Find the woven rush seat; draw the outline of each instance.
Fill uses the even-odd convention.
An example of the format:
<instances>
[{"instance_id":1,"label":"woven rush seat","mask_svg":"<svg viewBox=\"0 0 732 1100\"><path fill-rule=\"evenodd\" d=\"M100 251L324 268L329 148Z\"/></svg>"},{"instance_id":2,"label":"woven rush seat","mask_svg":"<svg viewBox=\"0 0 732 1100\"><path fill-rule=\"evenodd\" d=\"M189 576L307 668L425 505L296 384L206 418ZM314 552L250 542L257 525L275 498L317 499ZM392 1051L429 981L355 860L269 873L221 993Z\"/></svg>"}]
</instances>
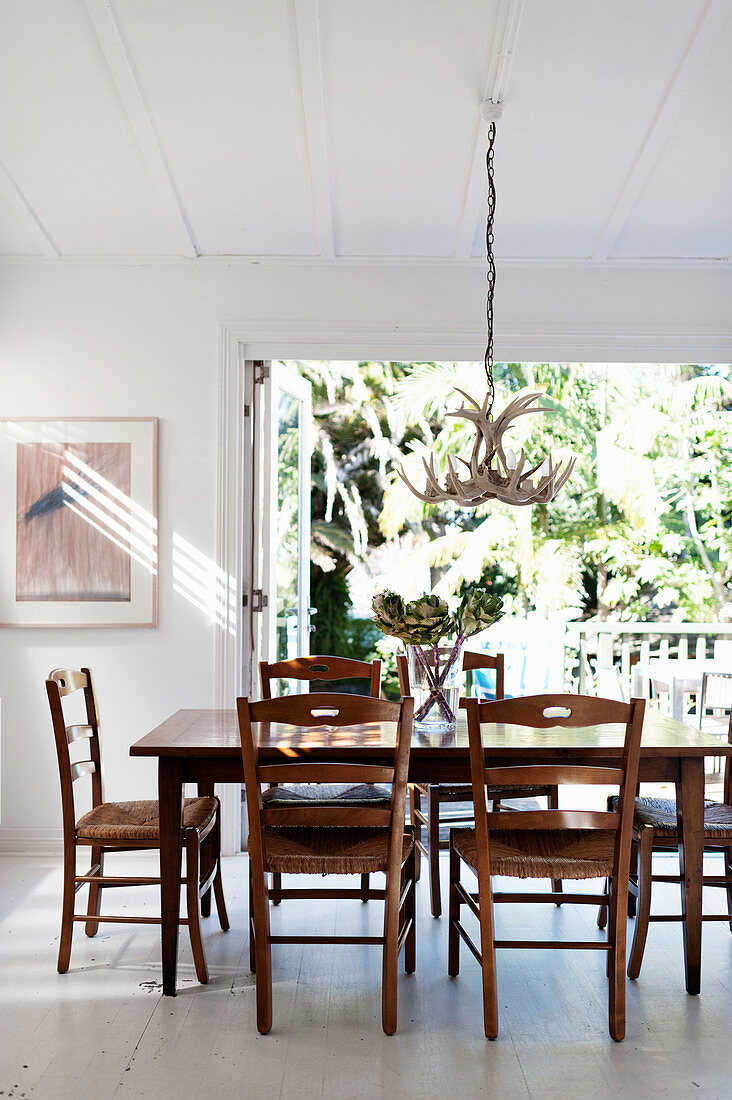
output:
<instances>
[{"instance_id":1,"label":"woven rush seat","mask_svg":"<svg viewBox=\"0 0 732 1100\"><path fill-rule=\"evenodd\" d=\"M157 800L141 800L139 801L101 803L80 818L76 826L76 836L80 838L106 840L153 840L159 838L159 805ZM217 800L212 797L185 798L183 817L183 828L203 829L212 821L217 811Z\"/></svg>"},{"instance_id":2,"label":"woven rush seat","mask_svg":"<svg viewBox=\"0 0 732 1100\"><path fill-rule=\"evenodd\" d=\"M677 838L679 834L675 800L655 797L642 797L635 800L634 827L638 829L650 825L665 838ZM713 839L728 840L732 837L732 806L715 802L711 800L705 800L704 809L704 839L709 840ZM617 806L617 796L611 796L608 800L608 808L614 811Z\"/></svg>"},{"instance_id":3,"label":"woven rush seat","mask_svg":"<svg viewBox=\"0 0 732 1100\"><path fill-rule=\"evenodd\" d=\"M263 835L265 856L264 861L266 871L290 874L360 874L387 871L389 847L389 828L285 827L280 828L264 828ZM410 834L405 834L403 852L405 860L411 849L414 840Z\"/></svg>"},{"instance_id":4,"label":"woven rush seat","mask_svg":"<svg viewBox=\"0 0 732 1100\"><path fill-rule=\"evenodd\" d=\"M262 804L269 807L281 805L316 805L320 806L389 807L391 803L391 793L385 788L368 784L324 784L313 784L280 785L262 792Z\"/></svg>"},{"instance_id":5,"label":"woven rush seat","mask_svg":"<svg viewBox=\"0 0 732 1100\"><path fill-rule=\"evenodd\" d=\"M490 830L491 873L521 878L557 878L584 879L606 877L612 873L615 833L611 830L554 829L540 830ZM453 845L464 861L477 871L477 855L476 834L474 829L452 830Z\"/></svg>"},{"instance_id":6,"label":"woven rush seat","mask_svg":"<svg viewBox=\"0 0 732 1100\"><path fill-rule=\"evenodd\" d=\"M465 796L466 799L472 799L472 786L468 783L438 783L440 793L444 796ZM490 798L491 794L498 796L499 795L506 797L520 796L524 792L536 792L537 786L511 786L510 789L505 787L486 787L486 794ZM419 783L419 787L426 787L430 785Z\"/></svg>"}]
</instances>

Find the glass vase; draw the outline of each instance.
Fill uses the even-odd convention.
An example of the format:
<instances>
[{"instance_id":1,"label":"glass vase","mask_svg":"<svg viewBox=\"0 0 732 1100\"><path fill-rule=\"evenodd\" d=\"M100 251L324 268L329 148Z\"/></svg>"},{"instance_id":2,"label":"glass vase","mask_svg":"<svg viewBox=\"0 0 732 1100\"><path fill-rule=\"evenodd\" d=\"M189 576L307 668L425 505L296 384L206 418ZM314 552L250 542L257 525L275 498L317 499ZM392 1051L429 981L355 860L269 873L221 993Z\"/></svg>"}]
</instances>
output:
<instances>
[{"instance_id":1,"label":"glass vase","mask_svg":"<svg viewBox=\"0 0 732 1100\"><path fill-rule=\"evenodd\" d=\"M462 661L463 645L458 642L452 645L406 645L410 688L414 701L414 728L426 733L443 733L454 729L462 684Z\"/></svg>"}]
</instances>

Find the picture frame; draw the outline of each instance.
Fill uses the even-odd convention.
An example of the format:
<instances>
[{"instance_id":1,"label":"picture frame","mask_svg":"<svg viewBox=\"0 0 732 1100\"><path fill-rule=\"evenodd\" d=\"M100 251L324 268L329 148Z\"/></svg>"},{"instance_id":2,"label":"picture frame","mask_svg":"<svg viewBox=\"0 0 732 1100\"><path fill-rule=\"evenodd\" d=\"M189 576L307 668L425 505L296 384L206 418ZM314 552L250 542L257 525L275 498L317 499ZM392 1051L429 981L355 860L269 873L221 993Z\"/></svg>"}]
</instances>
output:
<instances>
[{"instance_id":1,"label":"picture frame","mask_svg":"<svg viewBox=\"0 0 732 1100\"><path fill-rule=\"evenodd\" d=\"M157 468L158 418L71 418L17 418L0 421L0 625L35 627L157 626L158 585Z\"/></svg>"}]
</instances>

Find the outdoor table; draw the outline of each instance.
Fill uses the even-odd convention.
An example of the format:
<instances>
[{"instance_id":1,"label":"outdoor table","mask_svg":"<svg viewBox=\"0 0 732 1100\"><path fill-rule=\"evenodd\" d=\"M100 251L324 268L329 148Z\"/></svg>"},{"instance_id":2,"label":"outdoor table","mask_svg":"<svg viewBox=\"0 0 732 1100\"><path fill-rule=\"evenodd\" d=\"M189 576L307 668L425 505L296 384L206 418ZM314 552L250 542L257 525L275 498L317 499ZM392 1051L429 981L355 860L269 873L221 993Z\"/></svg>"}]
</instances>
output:
<instances>
[{"instance_id":1,"label":"outdoor table","mask_svg":"<svg viewBox=\"0 0 732 1100\"><path fill-rule=\"evenodd\" d=\"M657 658L645 663L638 663L633 668L632 697L649 697L648 684L651 679L664 685L671 697L671 716L678 721L684 721L684 696L690 693L700 694L701 690L703 673L719 670L721 665L715 660L667 659Z\"/></svg>"},{"instance_id":2,"label":"outdoor table","mask_svg":"<svg viewBox=\"0 0 732 1100\"><path fill-rule=\"evenodd\" d=\"M176 984L181 858L181 829L184 782L196 782L201 795L213 792L214 783L243 783L243 769L236 713L232 710L180 710L130 748L132 757L158 757L161 882L161 921L163 993L174 997ZM682 894L686 990L693 995L700 992L701 963L704 758L708 755L732 754L732 747L653 710L646 710L642 740L639 777L642 782L675 782L680 821ZM624 727L611 725L533 730L524 727L499 724L484 727L486 767L560 763L615 767L621 757ZM393 757L393 726L382 727L379 723L336 729L325 724L316 728L273 724L262 724L259 731L260 760L263 764L313 760L389 765ZM429 783L470 781L467 721L459 714L456 730L440 735L425 735L415 731L410 756L409 780Z\"/></svg>"}]
</instances>

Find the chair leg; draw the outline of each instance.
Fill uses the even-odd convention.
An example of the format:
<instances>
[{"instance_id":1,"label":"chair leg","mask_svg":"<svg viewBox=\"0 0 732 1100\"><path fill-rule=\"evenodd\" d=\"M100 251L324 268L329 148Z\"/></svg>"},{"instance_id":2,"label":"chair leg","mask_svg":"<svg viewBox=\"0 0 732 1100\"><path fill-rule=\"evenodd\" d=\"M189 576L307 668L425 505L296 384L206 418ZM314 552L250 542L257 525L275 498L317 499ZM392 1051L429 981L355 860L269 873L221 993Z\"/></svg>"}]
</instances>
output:
<instances>
[{"instance_id":1,"label":"chair leg","mask_svg":"<svg viewBox=\"0 0 732 1100\"><path fill-rule=\"evenodd\" d=\"M215 855L214 857L213 829L201 846L202 853L207 857L201 859L200 879L205 878L208 872L214 863ZM210 917L212 888L210 886L204 893L200 895L200 911L202 919Z\"/></svg>"},{"instance_id":2,"label":"chair leg","mask_svg":"<svg viewBox=\"0 0 732 1100\"><path fill-rule=\"evenodd\" d=\"M251 863L249 869L249 964L251 973L256 973L255 927L254 926L254 908L253 895L252 874Z\"/></svg>"},{"instance_id":3,"label":"chair leg","mask_svg":"<svg viewBox=\"0 0 732 1100\"><path fill-rule=\"evenodd\" d=\"M257 1027L260 1034L267 1034L272 1028L272 973L269 916L269 901L265 874L251 877L252 918L255 961L256 985Z\"/></svg>"},{"instance_id":4,"label":"chair leg","mask_svg":"<svg viewBox=\"0 0 732 1100\"><path fill-rule=\"evenodd\" d=\"M57 967L58 973L65 973L68 969L72 942L75 893L76 855L73 843L69 851L65 843L64 858L63 891L61 929Z\"/></svg>"},{"instance_id":5,"label":"chair leg","mask_svg":"<svg viewBox=\"0 0 732 1100\"><path fill-rule=\"evenodd\" d=\"M204 984L208 983L208 972L201 933L199 899L199 882L200 844L198 834L195 829L190 828L185 830L186 864L186 891L188 926L196 974L200 983Z\"/></svg>"},{"instance_id":6,"label":"chair leg","mask_svg":"<svg viewBox=\"0 0 732 1100\"><path fill-rule=\"evenodd\" d=\"M272 873L272 879L270 893L270 900L273 905L279 905L281 901L282 878L281 873Z\"/></svg>"},{"instance_id":7,"label":"chair leg","mask_svg":"<svg viewBox=\"0 0 732 1100\"><path fill-rule=\"evenodd\" d=\"M725 875L728 879L732 879L732 849L728 847L724 849L724 859ZM732 881L729 881L726 886L726 892L728 913L730 917L729 924L730 929L732 932Z\"/></svg>"},{"instance_id":8,"label":"chair leg","mask_svg":"<svg viewBox=\"0 0 732 1100\"><path fill-rule=\"evenodd\" d=\"M228 931L230 926L224 896L221 868L220 817L218 817L210 835L212 856L215 860L216 868L216 873L212 884L219 921L222 931Z\"/></svg>"},{"instance_id":9,"label":"chair leg","mask_svg":"<svg viewBox=\"0 0 732 1100\"><path fill-rule=\"evenodd\" d=\"M550 809L559 809L559 793L558 786L555 785L550 787L548 798L548 805ZM561 879L552 880L553 891L559 893L563 892L563 883ZM559 907L562 905L561 900L554 903Z\"/></svg>"},{"instance_id":10,"label":"chair leg","mask_svg":"<svg viewBox=\"0 0 732 1100\"><path fill-rule=\"evenodd\" d=\"M481 962L484 1017L484 1031L487 1039L496 1039L498 1032L497 977L493 922L493 907L491 895L487 900L481 895L479 903L481 946ZM484 894L479 880L479 895Z\"/></svg>"},{"instance_id":11,"label":"chair leg","mask_svg":"<svg viewBox=\"0 0 732 1100\"><path fill-rule=\"evenodd\" d=\"M384 935L382 973L382 1026L385 1033L390 1035L395 1033L397 1025L397 991L400 876L387 874L384 920Z\"/></svg>"},{"instance_id":12,"label":"chair leg","mask_svg":"<svg viewBox=\"0 0 732 1100\"><path fill-rule=\"evenodd\" d=\"M421 873L421 860L422 854L418 844L422 842L422 823L417 816L416 811L421 811L421 793L416 785L410 785L409 790L410 816L410 821L415 841L415 848L416 854L415 858L416 864L415 881L419 881Z\"/></svg>"},{"instance_id":13,"label":"chair leg","mask_svg":"<svg viewBox=\"0 0 732 1100\"><path fill-rule=\"evenodd\" d=\"M215 825L202 845L202 852L209 858L201 860L202 871L201 878L207 877L214 864L217 849L214 835ZM200 910L202 918L209 918L211 911L211 887L206 892L200 895ZM198 796L214 796L214 784L200 782L197 786Z\"/></svg>"},{"instance_id":14,"label":"chair leg","mask_svg":"<svg viewBox=\"0 0 732 1100\"><path fill-rule=\"evenodd\" d=\"M429 787L428 806L428 845L431 910L433 917L438 918L441 914L441 902L439 864L439 811L440 807L439 788L435 783Z\"/></svg>"},{"instance_id":15,"label":"chair leg","mask_svg":"<svg viewBox=\"0 0 732 1100\"><path fill-rule=\"evenodd\" d=\"M638 902L634 933L628 967L628 977L634 981L639 975L649 926L652 886L652 860L654 831L652 826L646 826L640 829L638 847Z\"/></svg>"},{"instance_id":16,"label":"chair leg","mask_svg":"<svg viewBox=\"0 0 732 1100\"><path fill-rule=\"evenodd\" d=\"M620 883L612 881L612 901L609 917L609 938L612 946L608 953L609 977L609 1030L612 1040L623 1041L625 1033L625 958L627 919L627 882Z\"/></svg>"},{"instance_id":17,"label":"chair leg","mask_svg":"<svg viewBox=\"0 0 732 1100\"><path fill-rule=\"evenodd\" d=\"M99 915L101 903L101 888L99 883L90 883L89 888L87 915L92 916ZM97 874L101 876L104 870L104 848L92 846L90 867L98 866ZM99 922L88 921L85 925L85 932L88 937L96 936L99 926Z\"/></svg>"},{"instance_id":18,"label":"chair leg","mask_svg":"<svg viewBox=\"0 0 732 1100\"><path fill-rule=\"evenodd\" d=\"M405 939L405 945L404 964L406 973L414 973L416 966L416 859L417 849L414 845L405 864L405 877L409 885L404 907L405 919L412 923Z\"/></svg>"},{"instance_id":19,"label":"chair leg","mask_svg":"<svg viewBox=\"0 0 732 1100\"><path fill-rule=\"evenodd\" d=\"M457 884L460 878L460 856L453 846L451 839L449 853L449 914L448 937L448 975L455 978L459 973L460 963L460 936L457 930L457 923L460 918L460 899L457 889Z\"/></svg>"},{"instance_id":20,"label":"chair leg","mask_svg":"<svg viewBox=\"0 0 732 1100\"><path fill-rule=\"evenodd\" d=\"M607 916L608 908L607 903L601 903L598 909L597 922L597 926L601 931L606 927L607 921ZM605 881L605 893L609 894L610 888L610 880L606 878Z\"/></svg>"},{"instance_id":21,"label":"chair leg","mask_svg":"<svg viewBox=\"0 0 732 1100\"><path fill-rule=\"evenodd\" d=\"M369 874L361 874L360 878L361 898L362 903L368 902L369 878Z\"/></svg>"},{"instance_id":22,"label":"chair leg","mask_svg":"<svg viewBox=\"0 0 732 1100\"><path fill-rule=\"evenodd\" d=\"M630 868L630 877L635 883L637 889L638 877L638 860L639 858L637 841L633 840L631 845ZM637 910L637 896L629 890L628 897L628 918L635 918Z\"/></svg>"}]
</instances>

